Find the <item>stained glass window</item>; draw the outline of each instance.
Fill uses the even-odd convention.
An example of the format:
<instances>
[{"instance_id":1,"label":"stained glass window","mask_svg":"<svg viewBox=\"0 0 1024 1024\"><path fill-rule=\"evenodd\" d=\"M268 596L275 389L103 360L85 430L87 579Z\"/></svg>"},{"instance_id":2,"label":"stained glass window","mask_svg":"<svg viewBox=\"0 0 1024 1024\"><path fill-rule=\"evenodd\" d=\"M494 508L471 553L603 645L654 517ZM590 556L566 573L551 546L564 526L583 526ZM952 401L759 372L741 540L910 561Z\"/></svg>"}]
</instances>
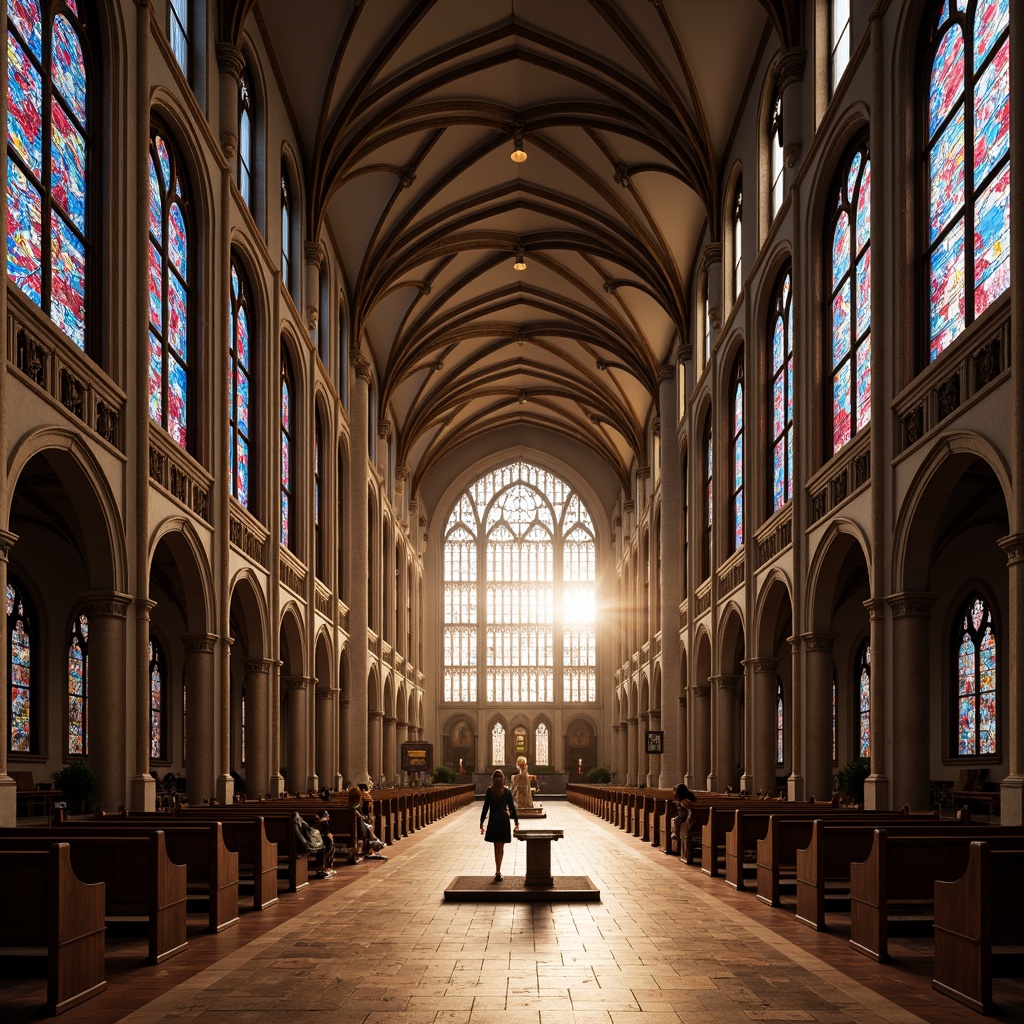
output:
<instances>
[{"instance_id":1,"label":"stained glass window","mask_svg":"<svg viewBox=\"0 0 1024 1024\"><path fill-rule=\"evenodd\" d=\"M596 701L596 530L584 501L564 480L532 464L520 461L509 464L480 477L455 503L446 525L444 555L444 694L447 701L476 701L478 680L482 677L488 702L553 702L556 696L555 637L561 636L561 701L573 703ZM482 638L484 665L478 665L478 647Z\"/></svg>"},{"instance_id":2,"label":"stained glass window","mask_svg":"<svg viewBox=\"0 0 1024 1024\"><path fill-rule=\"evenodd\" d=\"M292 284L291 278L290 237L291 232L290 219L290 201L287 174L282 171L281 184L281 225L282 239L281 266L282 278L285 288L290 291Z\"/></svg>"},{"instance_id":3,"label":"stained glass window","mask_svg":"<svg viewBox=\"0 0 1024 1024\"><path fill-rule=\"evenodd\" d=\"M81 22L74 8L47 0L8 0L7 237L7 264L9 277L80 349L86 349L86 278L91 220L86 187L90 154L88 78Z\"/></svg>"},{"instance_id":4,"label":"stained glass window","mask_svg":"<svg viewBox=\"0 0 1024 1024\"><path fill-rule=\"evenodd\" d=\"M742 352L736 360L733 376L732 397L732 493L731 497L732 513L731 550L738 550L744 543L743 520L743 442L744 430L743 407L743 379Z\"/></svg>"},{"instance_id":5,"label":"stained glass window","mask_svg":"<svg viewBox=\"0 0 1024 1024\"><path fill-rule=\"evenodd\" d=\"M703 575L706 579L711 572L713 525L713 444L711 416L709 412L706 418L704 432L702 458L704 471L702 505L703 534L702 541Z\"/></svg>"},{"instance_id":6,"label":"stained glass window","mask_svg":"<svg viewBox=\"0 0 1024 1024\"><path fill-rule=\"evenodd\" d=\"M742 209L743 205L742 180L737 182L732 222L733 232L733 297L734 301L738 299L742 291L743 284L742 247Z\"/></svg>"},{"instance_id":7,"label":"stained glass window","mask_svg":"<svg viewBox=\"0 0 1024 1024\"><path fill-rule=\"evenodd\" d=\"M175 58L187 79L189 75L189 58L190 0L170 0L168 5L169 29L170 44Z\"/></svg>"},{"instance_id":8,"label":"stained glass window","mask_svg":"<svg viewBox=\"0 0 1024 1024\"><path fill-rule=\"evenodd\" d=\"M165 759L165 694L164 681L166 675L161 647L155 639L151 638L149 644L149 666L148 670L149 684L150 728L150 757L155 760Z\"/></svg>"},{"instance_id":9,"label":"stained glass window","mask_svg":"<svg viewBox=\"0 0 1024 1024\"><path fill-rule=\"evenodd\" d=\"M229 415L229 463L231 474L231 494L245 507L249 506L250 479L250 378L252 361L251 344L251 324L248 294L240 271L232 261L230 295L230 338L228 395Z\"/></svg>"},{"instance_id":10,"label":"stained glass window","mask_svg":"<svg viewBox=\"0 0 1024 1024\"><path fill-rule=\"evenodd\" d=\"M281 509L280 540L282 547L294 547L293 521L294 517L294 487L292 457L293 445L293 401L290 369L286 358L282 358L281 369L280 401L281 405L280 462L281 485L280 495Z\"/></svg>"},{"instance_id":11,"label":"stained glass window","mask_svg":"<svg viewBox=\"0 0 1024 1024\"><path fill-rule=\"evenodd\" d=\"M493 765L505 765L505 731L504 727L500 722L493 727L491 736L492 742L491 761Z\"/></svg>"},{"instance_id":12,"label":"stained glass window","mask_svg":"<svg viewBox=\"0 0 1024 1024\"><path fill-rule=\"evenodd\" d=\"M535 733L535 764L539 767L544 767L550 765L550 736L547 724L541 723L537 727Z\"/></svg>"},{"instance_id":13,"label":"stained glass window","mask_svg":"<svg viewBox=\"0 0 1024 1024\"><path fill-rule=\"evenodd\" d=\"M929 189L926 255L929 271L929 359L934 359L1010 285L1010 186L1009 153L1010 101L1009 74L1009 0L941 0L931 26L927 116L924 133Z\"/></svg>"},{"instance_id":14,"label":"stained glass window","mask_svg":"<svg viewBox=\"0 0 1024 1024\"><path fill-rule=\"evenodd\" d=\"M151 135L149 169L149 416L162 426L183 449L188 447L191 396L189 318L190 302L189 215L176 155L159 132Z\"/></svg>"},{"instance_id":15,"label":"stained glass window","mask_svg":"<svg viewBox=\"0 0 1024 1024\"><path fill-rule=\"evenodd\" d=\"M776 706L776 764L780 765L784 764L785 756L784 741L785 737L784 733L785 721L783 690L781 680L777 681Z\"/></svg>"},{"instance_id":16,"label":"stained glass window","mask_svg":"<svg viewBox=\"0 0 1024 1024\"><path fill-rule=\"evenodd\" d=\"M831 0L830 9L830 35L831 57L830 67L831 75L831 91L834 92L845 71L850 59L851 39L850 16L850 0Z\"/></svg>"},{"instance_id":17,"label":"stained glass window","mask_svg":"<svg viewBox=\"0 0 1024 1024\"><path fill-rule=\"evenodd\" d=\"M770 188L770 211L772 218L778 213L782 206L784 190L783 118L781 93L776 91L773 99L769 124Z\"/></svg>"},{"instance_id":18,"label":"stained glass window","mask_svg":"<svg viewBox=\"0 0 1024 1024\"><path fill-rule=\"evenodd\" d=\"M36 643L34 619L21 586L13 577L9 575L7 588L8 692L9 751L13 753L34 753L38 745L35 730L36 705L37 699L33 654Z\"/></svg>"},{"instance_id":19,"label":"stained glass window","mask_svg":"<svg viewBox=\"0 0 1024 1024\"><path fill-rule=\"evenodd\" d=\"M961 756L997 754L997 652L995 628L991 610L984 598L974 593L967 599L958 618L958 631L956 635L957 679L957 753Z\"/></svg>"},{"instance_id":20,"label":"stained glass window","mask_svg":"<svg viewBox=\"0 0 1024 1024\"><path fill-rule=\"evenodd\" d=\"M793 315L790 273L788 269L782 276L777 289L769 326L771 379L769 400L771 409L771 447L769 455L769 464L771 468L771 511L778 511L792 498L793 492L793 362L793 348L792 341Z\"/></svg>"},{"instance_id":21,"label":"stained glass window","mask_svg":"<svg viewBox=\"0 0 1024 1024\"><path fill-rule=\"evenodd\" d=\"M243 68L239 84L239 128L238 151L238 186L242 197L247 206L252 206L252 169L254 165L253 110L253 95L248 70Z\"/></svg>"},{"instance_id":22,"label":"stained glass window","mask_svg":"<svg viewBox=\"0 0 1024 1024\"><path fill-rule=\"evenodd\" d=\"M831 349L828 360L831 366L832 452L836 452L869 423L871 411L871 332L870 167L867 144L864 140L857 145L848 161L844 163L833 194L830 239L827 261L831 267L830 300L830 327Z\"/></svg>"},{"instance_id":23,"label":"stained glass window","mask_svg":"<svg viewBox=\"0 0 1024 1024\"><path fill-rule=\"evenodd\" d=\"M68 723L67 730L67 753L73 755L88 755L88 644L89 624L86 614L79 614L72 628L68 651L67 708Z\"/></svg>"},{"instance_id":24,"label":"stained glass window","mask_svg":"<svg viewBox=\"0 0 1024 1024\"><path fill-rule=\"evenodd\" d=\"M864 641L859 650L856 667L856 684L858 713L857 717L858 723L858 757L866 758L871 756L870 701L870 672L871 656L870 645L868 641Z\"/></svg>"},{"instance_id":25,"label":"stained glass window","mask_svg":"<svg viewBox=\"0 0 1024 1024\"><path fill-rule=\"evenodd\" d=\"M325 573L323 535L324 514L323 505L323 467L322 430L320 414L317 412L315 423L314 450L314 519L315 569L317 577L323 579Z\"/></svg>"}]
</instances>

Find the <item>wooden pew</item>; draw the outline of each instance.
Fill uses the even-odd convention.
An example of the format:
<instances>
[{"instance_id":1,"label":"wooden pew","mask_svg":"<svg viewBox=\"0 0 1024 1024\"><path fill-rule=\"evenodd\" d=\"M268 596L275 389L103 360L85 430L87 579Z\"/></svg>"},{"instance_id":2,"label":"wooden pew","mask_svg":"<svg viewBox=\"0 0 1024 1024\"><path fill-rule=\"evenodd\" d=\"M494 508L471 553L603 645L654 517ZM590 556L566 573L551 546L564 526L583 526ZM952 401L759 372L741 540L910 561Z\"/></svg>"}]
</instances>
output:
<instances>
[{"instance_id":1,"label":"wooden pew","mask_svg":"<svg viewBox=\"0 0 1024 1024\"><path fill-rule=\"evenodd\" d=\"M933 988L981 1013L990 1014L995 1010L992 988L992 977L1006 972L1020 977L1020 954L999 956L998 946L1024 946L1024 902L1021 895L1024 876L1024 850L994 849L987 842L973 842L970 848L967 868L963 876L951 882L937 881L934 888L935 914L934 927L935 947Z\"/></svg>"},{"instance_id":2,"label":"wooden pew","mask_svg":"<svg viewBox=\"0 0 1024 1024\"><path fill-rule=\"evenodd\" d=\"M45 952L47 967L47 1011L52 1015L59 1014L104 991L107 986L104 975L105 929L104 922L104 885L83 883L74 875L68 844L52 843L48 849L31 851L0 851L0 950Z\"/></svg>"},{"instance_id":3,"label":"wooden pew","mask_svg":"<svg viewBox=\"0 0 1024 1024\"><path fill-rule=\"evenodd\" d=\"M167 853L173 862L186 865L188 895L207 899L209 903L209 932L219 932L238 923L239 900L238 895L238 854L229 850L224 842L223 829L219 821L176 821L173 816L166 816L158 829L165 832ZM110 817L98 820L70 821L40 830L58 840L64 835L104 835L115 829L123 834L148 835L157 830L155 824L135 823L128 817ZM38 831L18 828L16 832Z\"/></svg>"},{"instance_id":4,"label":"wooden pew","mask_svg":"<svg viewBox=\"0 0 1024 1024\"><path fill-rule=\"evenodd\" d=\"M919 918L930 920L934 917L934 884L940 881L954 881L966 872L972 839L971 835L942 837L901 835L889 837L885 829L876 829L871 851L867 859L851 864L851 947L880 963L889 959L887 942L890 916L903 911L914 911ZM989 836L984 839L994 849L1018 849L1024 842L1016 829L1013 834L1002 837Z\"/></svg>"},{"instance_id":5,"label":"wooden pew","mask_svg":"<svg viewBox=\"0 0 1024 1024\"><path fill-rule=\"evenodd\" d=\"M814 822L809 845L796 853L797 919L818 931L825 928L826 899L838 897L849 900L851 863L866 859L873 845L875 824L855 821L828 819ZM911 817L884 824L889 835L975 836L1004 836L1011 833L1008 829L997 825L980 825L969 820L940 821L936 818Z\"/></svg>"},{"instance_id":6,"label":"wooden pew","mask_svg":"<svg viewBox=\"0 0 1024 1024\"><path fill-rule=\"evenodd\" d=\"M186 949L186 867L171 861L167 853L164 832L155 832L147 836L80 836L63 834L62 839L69 846L72 868L77 878L85 884L104 884L105 918L110 919L145 919L148 931L148 964L158 964ZM46 849L51 844L50 837L37 835L13 836L8 834L32 831L27 829L10 829L0 839L0 851Z\"/></svg>"}]
</instances>

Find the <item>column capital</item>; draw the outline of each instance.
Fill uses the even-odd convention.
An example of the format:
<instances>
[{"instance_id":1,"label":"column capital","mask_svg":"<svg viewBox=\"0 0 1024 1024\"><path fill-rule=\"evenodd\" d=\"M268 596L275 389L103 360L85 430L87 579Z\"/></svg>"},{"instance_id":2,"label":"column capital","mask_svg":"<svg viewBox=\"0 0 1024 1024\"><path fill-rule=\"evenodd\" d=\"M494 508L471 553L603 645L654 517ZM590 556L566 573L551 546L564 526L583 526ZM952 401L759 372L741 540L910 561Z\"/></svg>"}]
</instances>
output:
<instances>
[{"instance_id":1,"label":"column capital","mask_svg":"<svg viewBox=\"0 0 1024 1024\"><path fill-rule=\"evenodd\" d=\"M632 500L628 500L623 503L623 512L629 515L633 514L635 510L635 502Z\"/></svg>"},{"instance_id":2,"label":"column capital","mask_svg":"<svg viewBox=\"0 0 1024 1024\"><path fill-rule=\"evenodd\" d=\"M378 720L382 720L384 717L384 712L377 710L370 710L367 716L369 720L377 721Z\"/></svg>"},{"instance_id":3,"label":"column capital","mask_svg":"<svg viewBox=\"0 0 1024 1024\"><path fill-rule=\"evenodd\" d=\"M695 699L698 698L708 698L710 695L711 685L692 685L690 689Z\"/></svg>"},{"instance_id":4,"label":"column capital","mask_svg":"<svg viewBox=\"0 0 1024 1024\"><path fill-rule=\"evenodd\" d=\"M884 618L887 603L885 599L876 597L867 599L863 602L863 606L867 609L871 620L879 620Z\"/></svg>"},{"instance_id":5,"label":"column capital","mask_svg":"<svg viewBox=\"0 0 1024 1024\"><path fill-rule=\"evenodd\" d=\"M369 383L372 379L372 368L370 363L356 348L351 357L351 362L357 379Z\"/></svg>"},{"instance_id":6,"label":"column capital","mask_svg":"<svg viewBox=\"0 0 1024 1024\"><path fill-rule=\"evenodd\" d=\"M340 692L339 690L332 688L323 689L318 687L315 691L315 697L318 702L330 702L336 700Z\"/></svg>"},{"instance_id":7,"label":"column capital","mask_svg":"<svg viewBox=\"0 0 1024 1024\"><path fill-rule=\"evenodd\" d=\"M81 595L83 605L82 609L89 618L106 616L125 619L127 616L128 609L132 601L131 595L110 591L88 591Z\"/></svg>"},{"instance_id":8,"label":"column capital","mask_svg":"<svg viewBox=\"0 0 1024 1024\"><path fill-rule=\"evenodd\" d=\"M660 384L664 384L670 382L674 382L676 378L677 370L675 362L667 364L663 364L658 367L658 379Z\"/></svg>"},{"instance_id":9,"label":"column capital","mask_svg":"<svg viewBox=\"0 0 1024 1024\"><path fill-rule=\"evenodd\" d=\"M10 551L14 544L18 540L18 535L6 530L0 530L0 560L7 562Z\"/></svg>"},{"instance_id":10,"label":"column capital","mask_svg":"<svg viewBox=\"0 0 1024 1024\"><path fill-rule=\"evenodd\" d=\"M325 248L319 240L306 240L303 246L304 257L307 264L316 266L321 268L326 258Z\"/></svg>"},{"instance_id":11,"label":"column capital","mask_svg":"<svg viewBox=\"0 0 1024 1024\"><path fill-rule=\"evenodd\" d=\"M214 634L200 633L193 634L182 634L181 637L185 650L186 654L205 653L213 653L218 637Z\"/></svg>"},{"instance_id":12,"label":"column capital","mask_svg":"<svg viewBox=\"0 0 1024 1024\"><path fill-rule=\"evenodd\" d=\"M244 659L243 664L246 674L269 674L274 663L269 659L257 658L251 659Z\"/></svg>"},{"instance_id":13,"label":"column capital","mask_svg":"<svg viewBox=\"0 0 1024 1024\"><path fill-rule=\"evenodd\" d=\"M754 658L742 661L742 665L745 667L749 665L755 673L776 673L781 659L777 658Z\"/></svg>"},{"instance_id":14,"label":"column capital","mask_svg":"<svg viewBox=\"0 0 1024 1024\"><path fill-rule=\"evenodd\" d=\"M241 80L242 71L245 65L245 59L241 49L232 43L226 42L218 42L215 49L218 69L221 73L229 75L235 80L236 84Z\"/></svg>"},{"instance_id":15,"label":"column capital","mask_svg":"<svg viewBox=\"0 0 1024 1024\"><path fill-rule=\"evenodd\" d=\"M640 712L637 716L640 722L645 723L649 722L650 715L649 711Z\"/></svg>"},{"instance_id":16,"label":"column capital","mask_svg":"<svg viewBox=\"0 0 1024 1024\"><path fill-rule=\"evenodd\" d=\"M705 245L702 255L702 267L705 272L709 271L714 264L720 264L722 261L722 246L721 242L712 242Z\"/></svg>"},{"instance_id":17,"label":"column capital","mask_svg":"<svg viewBox=\"0 0 1024 1024\"><path fill-rule=\"evenodd\" d=\"M810 651L832 651L838 634L833 632L819 631L810 631L800 635L800 639L804 642L806 649Z\"/></svg>"},{"instance_id":18,"label":"column capital","mask_svg":"<svg viewBox=\"0 0 1024 1024\"><path fill-rule=\"evenodd\" d=\"M292 675L294 676L281 676L281 683L288 691L299 691L307 689L309 685L309 679L304 676Z\"/></svg>"},{"instance_id":19,"label":"column capital","mask_svg":"<svg viewBox=\"0 0 1024 1024\"><path fill-rule=\"evenodd\" d=\"M709 681L713 683L720 689L735 690L737 683L742 677L734 675L719 675L717 676L709 677Z\"/></svg>"},{"instance_id":20,"label":"column capital","mask_svg":"<svg viewBox=\"0 0 1024 1024\"><path fill-rule=\"evenodd\" d=\"M778 58L776 66L777 70L777 85L780 93L793 84L797 84L802 81L807 60L807 49L800 47L791 47L781 52Z\"/></svg>"},{"instance_id":21,"label":"column capital","mask_svg":"<svg viewBox=\"0 0 1024 1024\"><path fill-rule=\"evenodd\" d=\"M640 466L636 472L637 481L648 480L651 476L651 468L648 466Z\"/></svg>"},{"instance_id":22,"label":"column capital","mask_svg":"<svg viewBox=\"0 0 1024 1024\"><path fill-rule=\"evenodd\" d=\"M392 725L397 723L398 719L394 716L390 716L384 715L384 723L387 725Z\"/></svg>"},{"instance_id":23,"label":"column capital","mask_svg":"<svg viewBox=\"0 0 1024 1024\"><path fill-rule=\"evenodd\" d=\"M1009 566L1017 565L1024 561L1024 533L1017 533L1008 535L997 540L997 544L1006 552Z\"/></svg>"},{"instance_id":24,"label":"column capital","mask_svg":"<svg viewBox=\"0 0 1024 1024\"><path fill-rule=\"evenodd\" d=\"M382 418L378 420L377 429L377 433L379 438L386 441L390 441L393 433L393 425L391 420L387 418Z\"/></svg>"},{"instance_id":25,"label":"column capital","mask_svg":"<svg viewBox=\"0 0 1024 1024\"><path fill-rule=\"evenodd\" d=\"M894 618L926 617L930 615L933 606L937 598L936 594L925 592L912 592L906 591L891 595L886 599L893 611Z\"/></svg>"}]
</instances>

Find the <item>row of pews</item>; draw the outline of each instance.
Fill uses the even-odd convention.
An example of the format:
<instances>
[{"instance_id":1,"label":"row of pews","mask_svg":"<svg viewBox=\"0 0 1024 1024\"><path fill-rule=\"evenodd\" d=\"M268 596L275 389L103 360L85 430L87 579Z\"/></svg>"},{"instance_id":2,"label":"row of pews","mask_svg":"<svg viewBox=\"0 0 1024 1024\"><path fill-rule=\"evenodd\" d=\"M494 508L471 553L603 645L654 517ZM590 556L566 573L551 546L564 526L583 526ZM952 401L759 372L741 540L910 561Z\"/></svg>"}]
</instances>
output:
<instances>
[{"instance_id":1,"label":"row of pews","mask_svg":"<svg viewBox=\"0 0 1024 1024\"><path fill-rule=\"evenodd\" d=\"M123 813L88 819L66 820L58 813L51 825L0 828L0 955L45 954L47 975L46 1011L57 1015L106 990L104 964L106 923L116 919L144 921L148 937L147 964L162 963L187 948L186 911L200 905L206 910L207 932L216 933L239 923L240 890L259 912L279 901L281 889L291 894L309 885L310 856L297 837L294 814L312 822L326 809L336 846L351 864L362 860L365 850L356 810L343 792L326 801L312 796L198 807L181 806L170 812ZM472 784L374 791L372 814L376 835L389 846L475 799Z\"/></svg>"},{"instance_id":2,"label":"row of pews","mask_svg":"<svg viewBox=\"0 0 1024 1024\"><path fill-rule=\"evenodd\" d=\"M1024 917L1024 828L978 823L965 813L955 820L940 820L937 811L924 813L865 811L814 802L749 799L727 794L699 793L679 850L674 850L669 822L676 813L672 790L568 785L568 800L632 835L671 854L771 906L783 907L782 895L795 893L796 919L815 930L826 930L829 913L849 914L851 947L878 962L889 961L888 936L912 928L935 937L933 988L984 1014L993 1011L992 978L1021 975Z\"/></svg>"}]
</instances>

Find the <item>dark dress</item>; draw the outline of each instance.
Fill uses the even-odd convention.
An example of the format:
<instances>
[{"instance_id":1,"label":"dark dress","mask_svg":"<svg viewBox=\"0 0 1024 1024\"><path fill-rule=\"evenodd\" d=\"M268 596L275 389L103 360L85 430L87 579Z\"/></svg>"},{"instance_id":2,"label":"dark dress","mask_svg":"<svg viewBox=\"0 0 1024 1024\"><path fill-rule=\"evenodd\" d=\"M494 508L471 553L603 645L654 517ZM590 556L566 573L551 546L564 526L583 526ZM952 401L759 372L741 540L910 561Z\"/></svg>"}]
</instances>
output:
<instances>
[{"instance_id":1,"label":"dark dress","mask_svg":"<svg viewBox=\"0 0 1024 1024\"><path fill-rule=\"evenodd\" d=\"M518 825L518 817L511 792L508 788L504 788L501 796L496 796L490 786L486 791L480 822L481 827L491 811L484 838L486 842L497 843L510 843L512 837L511 833L510 816Z\"/></svg>"}]
</instances>

